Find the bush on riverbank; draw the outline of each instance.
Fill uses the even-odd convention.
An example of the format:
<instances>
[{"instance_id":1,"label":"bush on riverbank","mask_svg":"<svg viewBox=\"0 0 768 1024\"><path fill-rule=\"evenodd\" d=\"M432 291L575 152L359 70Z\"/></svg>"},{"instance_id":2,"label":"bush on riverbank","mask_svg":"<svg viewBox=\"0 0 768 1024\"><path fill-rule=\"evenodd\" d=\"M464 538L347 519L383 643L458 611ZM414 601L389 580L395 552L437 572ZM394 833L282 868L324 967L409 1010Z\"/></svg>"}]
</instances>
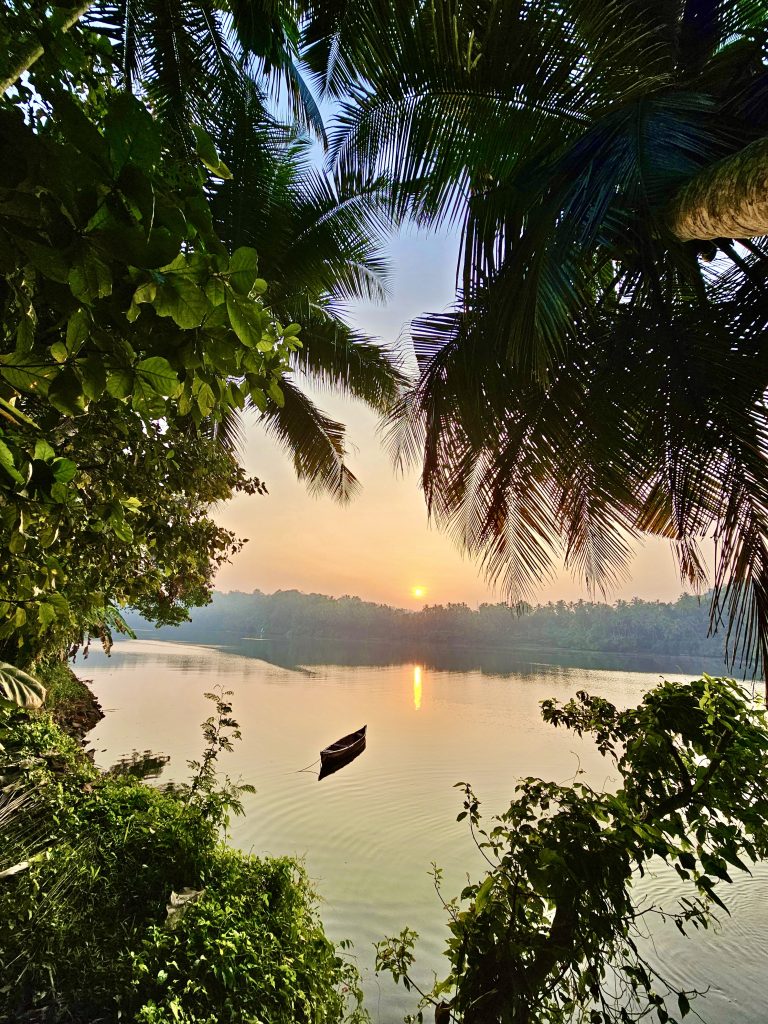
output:
<instances>
[{"instance_id":1,"label":"bush on riverbank","mask_svg":"<svg viewBox=\"0 0 768 1024\"><path fill-rule=\"evenodd\" d=\"M30 867L0 879L0 914L4 935L0 955L0 1019L7 1021L137 1021L143 1024L223 1024L256 1020L269 1024L331 1024L349 1017L358 1020L356 972L336 954L317 917L315 896L300 865L288 859L261 860L226 847L219 834L229 812L237 809L237 786L212 784L205 756L198 767L197 784L163 792L127 776L102 775L47 715L6 708L0 711L0 775L7 808L0 804L0 872L27 860ZM176 919L166 911L172 892L190 897ZM11 794L26 794L26 803L15 811L6 803Z\"/></svg>"},{"instance_id":2,"label":"bush on riverbank","mask_svg":"<svg viewBox=\"0 0 768 1024\"><path fill-rule=\"evenodd\" d=\"M65 661L51 662L36 673L46 687L45 707L50 713L55 723L70 735L81 736L94 727L104 716L100 705L86 683L77 677Z\"/></svg>"},{"instance_id":3,"label":"bush on riverbank","mask_svg":"<svg viewBox=\"0 0 768 1024\"><path fill-rule=\"evenodd\" d=\"M543 721L592 739L609 767L603 789L593 789L577 775L571 785L531 778L520 779L508 809L484 823L475 791L466 783L459 783L465 798L457 820L467 820L472 839L488 865L483 878L469 882L456 899L443 901L450 933L446 953L450 971L426 993L412 979L416 933L408 928L378 944L377 966L422 995L413 1024L435 1011L435 1020L455 1024L634 1024L651 1019L676 1024L689 1014L696 991L656 953L654 920L692 936L709 927L718 908L727 912L723 890L739 872L768 857L768 718L764 704L732 679L704 676L686 683L664 681L644 694L638 706L620 709L603 698L580 691L563 705L551 698L542 702ZM649 870L675 870L681 885L640 894L634 883ZM435 868L435 884L440 895L442 873Z\"/></svg>"}]
</instances>

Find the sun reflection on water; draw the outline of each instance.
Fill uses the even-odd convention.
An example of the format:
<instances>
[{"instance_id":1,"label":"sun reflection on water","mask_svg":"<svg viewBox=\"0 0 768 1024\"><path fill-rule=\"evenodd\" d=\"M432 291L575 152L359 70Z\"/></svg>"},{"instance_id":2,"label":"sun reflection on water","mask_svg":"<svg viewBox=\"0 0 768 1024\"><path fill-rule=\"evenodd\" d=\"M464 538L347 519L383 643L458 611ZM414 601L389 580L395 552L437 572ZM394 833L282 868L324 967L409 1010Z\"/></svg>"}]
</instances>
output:
<instances>
[{"instance_id":1,"label":"sun reflection on water","mask_svg":"<svg viewBox=\"0 0 768 1024\"><path fill-rule=\"evenodd\" d=\"M413 665L413 696L414 708L416 711L420 710L422 702L422 667L419 665Z\"/></svg>"}]
</instances>

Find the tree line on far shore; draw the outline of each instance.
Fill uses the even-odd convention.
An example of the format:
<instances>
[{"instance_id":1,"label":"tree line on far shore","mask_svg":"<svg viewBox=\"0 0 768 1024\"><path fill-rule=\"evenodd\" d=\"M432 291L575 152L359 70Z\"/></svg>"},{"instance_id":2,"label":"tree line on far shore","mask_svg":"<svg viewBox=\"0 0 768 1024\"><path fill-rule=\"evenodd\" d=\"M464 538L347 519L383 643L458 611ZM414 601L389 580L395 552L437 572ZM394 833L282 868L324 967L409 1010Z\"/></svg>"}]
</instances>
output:
<instances>
[{"instance_id":1,"label":"tree line on far shore","mask_svg":"<svg viewBox=\"0 0 768 1024\"><path fill-rule=\"evenodd\" d=\"M476 610L463 603L428 605L418 612L362 600L353 596L334 597L289 590L266 594L256 590L252 592L215 592L211 604L193 611L192 620L177 627L166 627L151 635L167 640L254 638L294 640L312 638L378 641L393 643L431 642L464 645L480 644L504 647L536 646L567 649L645 653L658 652L722 657L723 636L708 637L709 607L707 596L682 595L676 602L646 601L637 598L612 604L583 601L511 606L505 603L483 603ZM126 617L131 627L143 632L152 625L135 614Z\"/></svg>"}]
</instances>

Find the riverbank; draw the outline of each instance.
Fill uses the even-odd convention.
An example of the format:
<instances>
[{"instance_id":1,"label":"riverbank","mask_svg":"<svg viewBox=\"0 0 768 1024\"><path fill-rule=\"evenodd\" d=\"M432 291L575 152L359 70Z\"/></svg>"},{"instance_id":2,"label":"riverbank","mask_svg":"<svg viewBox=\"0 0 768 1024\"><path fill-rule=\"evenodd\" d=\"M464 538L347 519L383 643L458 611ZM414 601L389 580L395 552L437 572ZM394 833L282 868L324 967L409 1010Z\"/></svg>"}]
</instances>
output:
<instances>
[{"instance_id":1,"label":"riverbank","mask_svg":"<svg viewBox=\"0 0 768 1024\"><path fill-rule=\"evenodd\" d=\"M47 689L45 707L54 723L68 735L81 740L104 716L103 709L88 685L88 681L80 679L64 661L48 667L39 676Z\"/></svg>"}]
</instances>

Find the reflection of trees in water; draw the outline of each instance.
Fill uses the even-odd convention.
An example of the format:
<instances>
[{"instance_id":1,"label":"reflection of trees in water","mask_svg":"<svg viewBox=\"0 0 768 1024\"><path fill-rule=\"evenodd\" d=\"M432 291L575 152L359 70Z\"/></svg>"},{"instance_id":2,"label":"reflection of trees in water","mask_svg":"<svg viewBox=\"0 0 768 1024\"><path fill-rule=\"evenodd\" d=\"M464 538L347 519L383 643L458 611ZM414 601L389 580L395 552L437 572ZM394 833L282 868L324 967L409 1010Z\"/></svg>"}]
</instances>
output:
<instances>
[{"instance_id":1,"label":"reflection of trees in water","mask_svg":"<svg viewBox=\"0 0 768 1024\"><path fill-rule=\"evenodd\" d=\"M227 649L246 656L255 657L285 667L335 664L352 667L377 666L383 667L408 663L416 663L431 670L464 672L477 671L487 675L540 675L543 667L618 670L700 673L703 660L707 663L711 674L722 674L726 667L719 660L665 655L640 655L534 649L516 652L500 648L405 642L362 641L354 642L314 638L301 641L268 641L255 645L244 642L227 644Z\"/></svg>"},{"instance_id":2,"label":"reflection of trees in water","mask_svg":"<svg viewBox=\"0 0 768 1024\"><path fill-rule=\"evenodd\" d=\"M128 777L145 780L159 778L164 768L170 762L170 756L146 750L141 752L135 750L129 755L125 755L109 768L107 774L120 777Z\"/></svg>"},{"instance_id":3,"label":"reflection of trees in water","mask_svg":"<svg viewBox=\"0 0 768 1024\"><path fill-rule=\"evenodd\" d=\"M195 637L195 644L215 646L227 653L260 660L283 669L312 675L312 666L383 667L412 663L431 670L480 673L491 676L524 675L540 675L543 667L555 676L558 669L586 669L690 674L692 678L703 670L713 675L726 674L726 667L720 659L666 654L641 655L628 653L556 650L532 646L515 650L500 647L405 640L370 640L354 641L315 637L293 640L246 640L216 633L201 635ZM192 656L171 655L157 658L158 662L173 665L175 671L200 671L200 660L198 654ZM221 674L244 673L236 659L223 658L217 661L216 671ZM161 639L183 641L183 637L171 634Z\"/></svg>"}]
</instances>

